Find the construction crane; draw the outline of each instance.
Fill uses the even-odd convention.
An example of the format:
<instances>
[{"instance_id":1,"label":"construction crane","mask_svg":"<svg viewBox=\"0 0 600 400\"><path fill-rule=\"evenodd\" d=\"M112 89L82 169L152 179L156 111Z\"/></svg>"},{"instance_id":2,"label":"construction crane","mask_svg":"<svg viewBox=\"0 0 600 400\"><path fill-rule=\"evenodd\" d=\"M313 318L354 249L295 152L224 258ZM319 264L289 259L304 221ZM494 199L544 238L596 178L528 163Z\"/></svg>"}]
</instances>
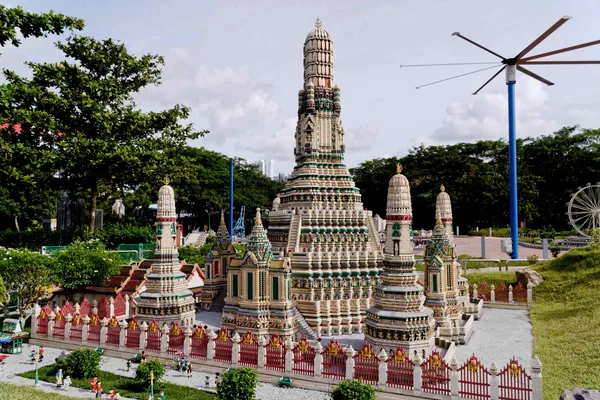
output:
<instances>
[{"instance_id":1,"label":"construction crane","mask_svg":"<svg viewBox=\"0 0 600 400\"><path fill-rule=\"evenodd\" d=\"M245 225L244 221L245 217L245 210L246 210L245 206L242 206L241 209L240 215L235 225L234 230L234 236L239 239L244 239L245 237Z\"/></svg>"}]
</instances>

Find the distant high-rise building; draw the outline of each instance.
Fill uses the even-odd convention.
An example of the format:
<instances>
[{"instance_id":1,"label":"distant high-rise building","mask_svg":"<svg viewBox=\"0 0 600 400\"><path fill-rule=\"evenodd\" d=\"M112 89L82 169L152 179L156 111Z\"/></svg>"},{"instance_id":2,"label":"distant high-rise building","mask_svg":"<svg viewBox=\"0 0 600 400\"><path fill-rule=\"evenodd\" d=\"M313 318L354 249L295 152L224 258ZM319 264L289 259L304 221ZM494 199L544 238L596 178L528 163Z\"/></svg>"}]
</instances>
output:
<instances>
[{"instance_id":1,"label":"distant high-rise building","mask_svg":"<svg viewBox=\"0 0 600 400\"><path fill-rule=\"evenodd\" d=\"M266 161L264 160L259 160L258 164L259 170L263 175L266 175L267 169Z\"/></svg>"},{"instance_id":2,"label":"distant high-rise building","mask_svg":"<svg viewBox=\"0 0 600 400\"><path fill-rule=\"evenodd\" d=\"M274 165L275 165L275 161L272 159L266 161L266 175L270 178L272 179L273 178L276 176L274 170L275 170Z\"/></svg>"}]
</instances>

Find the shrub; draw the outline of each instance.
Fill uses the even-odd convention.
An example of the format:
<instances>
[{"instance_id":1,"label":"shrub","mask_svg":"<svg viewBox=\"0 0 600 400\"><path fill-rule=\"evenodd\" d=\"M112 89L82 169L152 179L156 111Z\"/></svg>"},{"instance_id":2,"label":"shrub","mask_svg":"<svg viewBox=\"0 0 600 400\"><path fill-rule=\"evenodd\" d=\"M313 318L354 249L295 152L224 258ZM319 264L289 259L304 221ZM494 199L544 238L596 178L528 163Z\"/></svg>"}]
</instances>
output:
<instances>
[{"instance_id":1,"label":"shrub","mask_svg":"<svg viewBox=\"0 0 600 400\"><path fill-rule=\"evenodd\" d=\"M364 384L356 380L344 380L338 384L336 388L332 392L332 400L375 400L375 390L370 385Z\"/></svg>"},{"instance_id":2,"label":"shrub","mask_svg":"<svg viewBox=\"0 0 600 400\"><path fill-rule=\"evenodd\" d=\"M241 368L226 372L222 379L217 386L217 395L220 400L253 400L255 397L256 388L258 381L258 376L256 370L249 368Z\"/></svg>"},{"instance_id":3,"label":"shrub","mask_svg":"<svg viewBox=\"0 0 600 400\"><path fill-rule=\"evenodd\" d=\"M205 244L206 243L211 243L211 244L215 242L216 238L216 235L208 235L206 238Z\"/></svg>"},{"instance_id":4,"label":"shrub","mask_svg":"<svg viewBox=\"0 0 600 400\"><path fill-rule=\"evenodd\" d=\"M556 259L561 251L561 247L557 246L552 246L551 248L550 246L550 251L553 257Z\"/></svg>"},{"instance_id":5,"label":"shrub","mask_svg":"<svg viewBox=\"0 0 600 400\"><path fill-rule=\"evenodd\" d=\"M163 383L162 380L166 372L166 370L162 363L157 359L143 363L139 364L136 370L135 375L135 379L145 384L150 384L150 372L153 371L154 375L154 385L158 387Z\"/></svg>"},{"instance_id":6,"label":"shrub","mask_svg":"<svg viewBox=\"0 0 600 400\"><path fill-rule=\"evenodd\" d=\"M212 243L205 243L201 248L195 247L186 246L178 248L179 258L180 260L184 260L188 263L193 264L197 264L200 266L204 266L205 258L206 254L210 251L212 247Z\"/></svg>"},{"instance_id":7,"label":"shrub","mask_svg":"<svg viewBox=\"0 0 600 400\"><path fill-rule=\"evenodd\" d=\"M529 265L533 265L537 263L539 258L536 254L527 257L528 263Z\"/></svg>"},{"instance_id":8,"label":"shrub","mask_svg":"<svg viewBox=\"0 0 600 400\"><path fill-rule=\"evenodd\" d=\"M64 375L70 375L74 378L90 378L98 375L101 356L96 351L89 349L80 349L72 351L61 363L57 363L59 368L63 368Z\"/></svg>"}]
</instances>

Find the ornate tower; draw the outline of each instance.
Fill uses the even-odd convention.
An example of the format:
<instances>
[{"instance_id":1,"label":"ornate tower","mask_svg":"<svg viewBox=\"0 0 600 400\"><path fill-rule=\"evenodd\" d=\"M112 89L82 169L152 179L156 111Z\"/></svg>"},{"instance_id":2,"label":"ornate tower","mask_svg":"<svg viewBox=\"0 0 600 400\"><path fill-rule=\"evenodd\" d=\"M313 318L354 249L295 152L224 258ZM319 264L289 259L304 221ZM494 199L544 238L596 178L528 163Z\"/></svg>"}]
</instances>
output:
<instances>
[{"instance_id":1,"label":"ornate tower","mask_svg":"<svg viewBox=\"0 0 600 400\"><path fill-rule=\"evenodd\" d=\"M249 330L258 335L267 335L276 333L284 337L293 337L298 329L294 317L291 294L291 270L289 258L278 259L273 255L267 234L262 224L260 209L257 209L254 226L248 240L245 255L241 258L234 259L228 269L228 286L226 302L223 312L222 327L239 332L245 332Z\"/></svg>"},{"instance_id":2,"label":"ornate tower","mask_svg":"<svg viewBox=\"0 0 600 400\"><path fill-rule=\"evenodd\" d=\"M193 294L188 288L185 274L181 272L181 263L178 259L178 253L176 244L177 228L174 192L167 179L164 186L159 189L156 223L156 248L151 268L152 272L147 276L146 289L140 296L137 309L137 319L144 321L151 321L155 319L159 324L176 322L186 325L192 325L195 320L195 310Z\"/></svg>"},{"instance_id":3,"label":"ornate tower","mask_svg":"<svg viewBox=\"0 0 600 400\"><path fill-rule=\"evenodd\" d=\"M290 255L293 268L293 295L297 308L313 330L320 335L362 332L366 310L370 307L373 288L377 283L382 256L378 248L378 234L370 212L363 208L360 193L344 163L344 132L340 116L341 108L339 87L333 84L333 44L328 32L322 28L321 22L317 19L314 29L307 35L304 46L304 88L298 93L298 121L296 126L294 151L296 166L280 196L279 206L270 215L269 237L275 252Z\"/></svg>"},{"instance_id":4,"label":"ornate tower","mask_svg":"<svg viewBox=\"0 0 600 400\"><path fill-rule=\"evenodd\" d=\"M446 231L446 234L451 245L454 246L453 237L452 212L451 202L450 197L446 191L444 185L441 185L441 189L440 193L436 196L436 220L440 219Z\"/></svg>"},{"instance_id":5,"label":"ornate tower","mask_svg":"<svg viewBox=\"0 0 600 400\"><path fill-rule=\"evenodd\" d=\"M375 293L375 305L367 311L365 340L379 352L382 348L389 352L395 351L399 345L412 355L417 351L421 356L429 355L434 345L435 322L431 310L423 306L425 299L423 287L417 283L417 275L415 271L415 260L413 251L412 224L412 209L409 183L406 177L400 174L401 166L397 165L397 174L390 179L388 191L386 219L386 238L384 254L384 266L381 274L382 284L377 286Z\"/></svg>"}]
</instances>

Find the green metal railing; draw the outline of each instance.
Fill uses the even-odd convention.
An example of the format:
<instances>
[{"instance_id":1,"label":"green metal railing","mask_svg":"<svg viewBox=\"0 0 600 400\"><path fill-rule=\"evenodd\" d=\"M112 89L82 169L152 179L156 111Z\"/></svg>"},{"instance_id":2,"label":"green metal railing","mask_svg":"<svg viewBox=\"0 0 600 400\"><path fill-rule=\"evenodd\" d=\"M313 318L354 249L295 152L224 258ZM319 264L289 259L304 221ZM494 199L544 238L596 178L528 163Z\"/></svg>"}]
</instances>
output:
<instances>
[{"instance_id":1,"label":"green metal railing","mask_svg":"<svg viewBox=\"0 0 600 400\"><path fill-rule=\"evenodd\" d=\"M117 250L113 250L108 252L116 252L123 263L129 263L135 261L140 261L143 259L152 259L154 255L156 245L152 243L147 243L145 244L142 243L138 244L122 244L118 246ZM58 252L70 246L42 246L42 254L49 255Z\"/></svg>"}]
</instances>

